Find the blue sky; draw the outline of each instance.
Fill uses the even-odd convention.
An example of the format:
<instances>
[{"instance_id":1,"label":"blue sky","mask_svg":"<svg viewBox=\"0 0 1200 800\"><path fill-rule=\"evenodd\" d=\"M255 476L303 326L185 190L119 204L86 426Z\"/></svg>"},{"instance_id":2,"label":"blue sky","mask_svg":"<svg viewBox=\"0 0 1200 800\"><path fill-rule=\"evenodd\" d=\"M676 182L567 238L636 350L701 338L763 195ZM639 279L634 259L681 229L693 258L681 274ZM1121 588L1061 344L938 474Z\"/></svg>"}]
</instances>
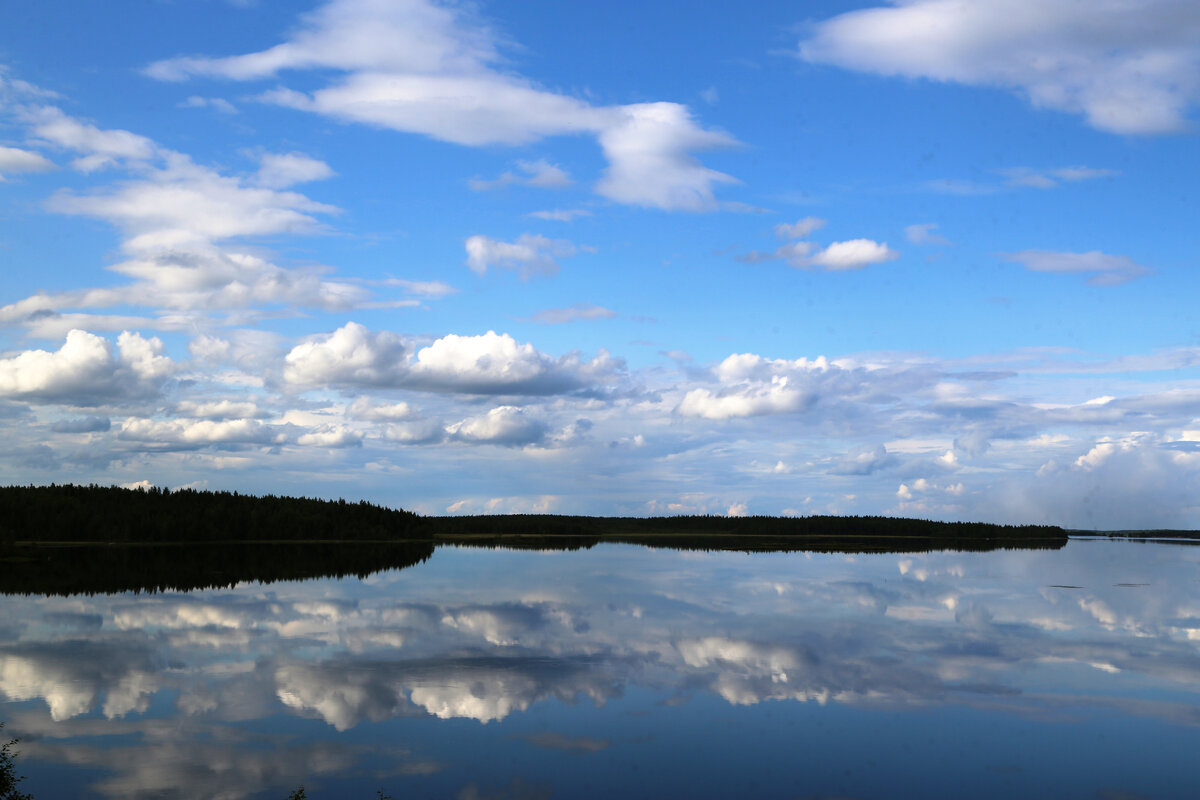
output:
<instances>
[{"instance_id":1,"label":"blue sky","mask_svg":"<svg viewBox=\"0 0 1200 800\"><path fill-rule=\"evenodd\" d=\"M183 0L172 3L41 3L0 7L0 82L0 427L0 481L96 481L362 498L430 513L543 510L567 513L880 513L1101 527L1200 526L1200 386L1197 382L1195 109L1200 96L1200 13L1191 2L943 2L756 4L753 15L735 3L471 4L370 0L285 4Z\"/></svg>"}]
</instances>

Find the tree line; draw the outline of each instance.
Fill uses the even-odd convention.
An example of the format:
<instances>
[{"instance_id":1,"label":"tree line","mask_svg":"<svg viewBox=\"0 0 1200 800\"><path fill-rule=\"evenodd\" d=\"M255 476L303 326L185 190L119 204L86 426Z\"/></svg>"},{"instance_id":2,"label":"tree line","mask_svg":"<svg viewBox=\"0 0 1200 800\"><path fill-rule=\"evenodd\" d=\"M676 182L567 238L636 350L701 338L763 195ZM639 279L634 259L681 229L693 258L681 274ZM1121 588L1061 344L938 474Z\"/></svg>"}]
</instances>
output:
<instances>
[{"instance_id":1,"label":"tree line","mask_svg":"<svg viewBox=\"0 0 1200 800\"><path fill-rule=\"evenodd\" d=\"M431 517L367 503L191 490L136 490L100 486L53 485L38 487L0 487L0 594L59 594L178 591L229 587L239 583L354 576L415 565L430 557L439 542L489 547L569 550L613 542L687 550L792 551L855 553L1063 547L1067 532L1052 526L1011 526L870 516L749 517L685 516L639 518L548 515L495 515Z\"/></svg>"}]
</instances>

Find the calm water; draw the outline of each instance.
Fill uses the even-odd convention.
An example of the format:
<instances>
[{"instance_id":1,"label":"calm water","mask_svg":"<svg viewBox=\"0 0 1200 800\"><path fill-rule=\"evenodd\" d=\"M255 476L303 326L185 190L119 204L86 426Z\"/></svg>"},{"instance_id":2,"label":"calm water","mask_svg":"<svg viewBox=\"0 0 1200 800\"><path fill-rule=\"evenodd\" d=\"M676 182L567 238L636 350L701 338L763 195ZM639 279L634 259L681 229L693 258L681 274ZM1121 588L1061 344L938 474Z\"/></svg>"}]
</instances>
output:
<instances>
[{"instance_id":1,"label":"calm water","mask_svg":"<svg viewBox=\"0 0 1200 800\"><path fill-rule=\"evenodd\" d=\"M303 782L310 798L441 797L474 798L678 797L1196 798L1200 787L1200 546L1074 540L1062 551L861 555L690 553L607 545L585 551L544 553L441 548L425 564L360 580L321 580L182 594L0 599L0 714L5 736L22 736L18 766L36 800L63 797L283 798Z\"/></svg>"}]
</instances>

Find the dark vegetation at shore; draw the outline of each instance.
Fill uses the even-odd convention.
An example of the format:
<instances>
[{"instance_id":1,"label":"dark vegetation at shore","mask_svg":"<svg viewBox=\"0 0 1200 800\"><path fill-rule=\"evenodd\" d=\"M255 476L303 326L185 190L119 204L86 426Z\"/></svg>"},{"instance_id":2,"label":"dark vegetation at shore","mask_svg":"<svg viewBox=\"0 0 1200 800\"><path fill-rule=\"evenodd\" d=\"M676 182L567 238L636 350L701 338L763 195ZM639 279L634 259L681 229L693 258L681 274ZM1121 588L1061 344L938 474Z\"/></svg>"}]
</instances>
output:
<instances>
[{"instance_id":1,"label":"dark vegetation at shore","mask_svg":"<svg viewBox=\"0 0 1200 800\"><path fill-rule=\"evenodd\" d=\"M182 591L229 588L242 582L269 582L321 578L366 577L379 571L405 568L421 563L433 554L434 544L427 542L359 543L297 542L280 541L263 543L112 545L0 545L0 593L52 595Z\"/></svg>"},{"instance_id":2,"label":"dark vegetation at shore","mask_svg":"<svg viewBox=\"0 0 1200 800\"><path fill-rule=\"evenodd\" d=\"M14 759L19 753L14 749L18 742L17 738L0 744L0 800L32 800L32 796L18 790L18 785L26 779L17 773ZM4 727L4 723L0 721L0 733Z\"/></svg>"},{"instance_id":3,"label":"dark vegetation at shore","mask_svg":"<svg viewBox=\"0 0 1200 800\"><path fill-rule=\"evenodd\" d=\"M678 549L760 551L808 551L854 553L1013 548L1061 548L1067 541L1066 531L1052 526L1003 526L978 523L947 523L888 517L760 517L686 516L642 518L613 518L549 515L513 515L430 517L370 504L189 490L131 490L114 487L53 485L44 487L0 487L0 592L50 594L185 590L227 587L245 581L267 582L322 577L365 576L376 571L408 567L429 558L437 544L534 549L580 549L608 541Z\"/></svg>"},{"instance_id":4,"label":"dark vegetation at shore","mask_svg":"<svg viewBox=\"0 0 1200 800\"><path fill-rule=\"evenodd\" d=\"M499 515L428 517L366 503L190 490L132 490L116 487L54 485L42 487L0 487L0 542L43 542L166 543L311 541L334 542L447 541L513 536L528 540L572 537L617 540L683 535L747 538L774 537L935 540L966 543L1006 540L1054 540L1067 536L1058 526L1015 526L870 516L748 517L705 516L639 517L596 517L553 515Z\"/></svg>"},{"instance_id":5,"label":"dark vegetation at shore","mask_svg":"<svg viewBox=\"0 0 1200 800\"><path fill-rule=\"evenodd\" d=\"M52 485L41 487L0 487L0 541L108 542L113 543L268 541L302 540L319 541L382 541L411 538L420 519L415 513L368 504L273 496L261 497L228 492L159 489L133 490L116 487Z\"/></svg>"}]
</instances>

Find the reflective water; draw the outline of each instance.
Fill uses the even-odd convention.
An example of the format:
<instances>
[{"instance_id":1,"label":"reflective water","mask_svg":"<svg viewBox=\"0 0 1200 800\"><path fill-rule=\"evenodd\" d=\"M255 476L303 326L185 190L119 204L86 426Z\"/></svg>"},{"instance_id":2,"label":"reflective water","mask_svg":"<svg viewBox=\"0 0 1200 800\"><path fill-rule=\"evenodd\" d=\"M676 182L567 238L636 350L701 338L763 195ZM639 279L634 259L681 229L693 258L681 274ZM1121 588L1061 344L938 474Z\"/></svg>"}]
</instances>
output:
<instances>
[{"instance_id":1,"label":"reflective water","mask_svg":"<svg viewBox=\"0 0 1200 800\"><path fill-rule=\"evenodd\" d=\"M1194 760L1200 749L1200 548L1154 543L1074 540L1060 551L862 555L701 553L606 545L583 551L548 553L439 548L427 562L369 578L247 585L228 591L84 597L4 597L0 621L0 714L5 736L21 736L19 768L33 797L283 798L303 783L310 798L441 797L912 797L1195 798L1200 792Z\"/></svg>"}]
</instances>

